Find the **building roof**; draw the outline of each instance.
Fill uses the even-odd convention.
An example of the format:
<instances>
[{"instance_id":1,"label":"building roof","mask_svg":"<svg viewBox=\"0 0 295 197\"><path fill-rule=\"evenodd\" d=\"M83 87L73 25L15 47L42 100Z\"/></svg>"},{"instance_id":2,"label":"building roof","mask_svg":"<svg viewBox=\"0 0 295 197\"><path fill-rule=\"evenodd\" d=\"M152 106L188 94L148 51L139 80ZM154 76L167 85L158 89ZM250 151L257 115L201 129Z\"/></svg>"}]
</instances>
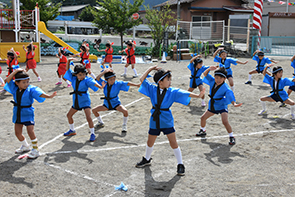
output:
<instances>
[{"instance_id":1,"label":"building roof","mask_svg":"<svg viewBox=\"0 0 295 197\"><path fill-rule=\"evenodd\" d=\"M227 10L235 12L254 12L254 9L249 7L235 6L223 6L224 9Z\"/></svg>"},{"instance_id":2,"label":"building roof","mask_svg":"<svg viewBox=\"0 0 295 197\"><path fill-rule=\"evenodd\" d=\"M154 6L155 7L161 7L167 4L168 3L170 5L177 5L178 0L169 0L165 2ZM197 0L180 0L180 2L181 4L186 3L190 3L195 1ZM243 4L247 4L250 2L247 0L240 0Z\"/></svg>"},{"instance_id":3,"label":"building roof","mask_svg":"<svg viewBox=\"0 0 295 197\"><path fill-rule=\"evenodd\" d=\"M61 12L74 12L82 9L88 6L90 4L84 4L86 5L82 5L68 6L64 6L60 7L58 11Z\"/></svg>"}]
</instances>

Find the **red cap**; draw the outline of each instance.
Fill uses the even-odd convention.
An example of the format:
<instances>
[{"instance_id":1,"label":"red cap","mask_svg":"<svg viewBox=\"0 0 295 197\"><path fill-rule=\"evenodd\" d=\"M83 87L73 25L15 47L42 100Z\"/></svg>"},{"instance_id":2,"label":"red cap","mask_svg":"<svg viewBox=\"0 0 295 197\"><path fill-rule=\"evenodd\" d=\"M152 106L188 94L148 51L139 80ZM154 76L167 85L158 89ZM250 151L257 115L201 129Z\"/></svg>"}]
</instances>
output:
<instances>
[{"instance_id":1,"label":"red cap","mask_svg":"<svg viewBox=\"0 0 295 197\"><path fill-rule=\"evenodd\" d=\"M18 55L19 55L21 54L17 51L14 52Z\"/></svg>"},{"instance_id":2,"label":"red cap","mask_svg":"<svg viewBox=\"0 0 295 197\"><path fill-rule=\"evenodd\" d=\"M135 44L136 44L136 41L132 42Z\"/></svg>"},{"instance_id":3,"label":"red cap","mask_svg":"<svg viewBox=\"0 0 295 197\"><path fill-rule=\"evenodd\" d=\"M110 44L113 45L115 43L113 42Z\"/></svg>"},{"instance_id":4,"label":"red cap","mask_svg":"<svg viewBox=\"0 0 295 197\"><path fill-rule=\"evenodd\" d=\"M32 45L36 48L37 48L37 45Z\"/></svg>"}]
</instances>

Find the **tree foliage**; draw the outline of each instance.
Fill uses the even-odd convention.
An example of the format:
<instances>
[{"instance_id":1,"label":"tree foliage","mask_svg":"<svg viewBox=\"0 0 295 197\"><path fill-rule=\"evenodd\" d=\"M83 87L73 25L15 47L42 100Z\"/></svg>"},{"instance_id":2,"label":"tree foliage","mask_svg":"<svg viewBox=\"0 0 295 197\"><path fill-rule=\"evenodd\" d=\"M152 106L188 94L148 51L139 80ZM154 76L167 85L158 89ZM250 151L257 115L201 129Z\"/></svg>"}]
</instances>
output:
<instances>
[{"instance_id":1,"label":"tree foliage","mask_svg":"<svg viewBox=\"0 0 295 197\"><path fill-rule=\"evenodd\" d=\"M102 0L102 2L97 2L101 7L102 8L98 11L92 11L93 15L94 15L94 19L93 23L100 29L108 29L112 28L120 34L121 38L121 47L123 50L123 33L127 30L141 23L141 19L135 20L131 17L135 13L139 11L139 7L142 5L144 0L134 0L132 5L129 0Z\"/></svg>"},{"instance_id":2,"label":"tree foliage","mask_svg":"<svg viewBox=\"0 0 295 197\"><path fill-rule=\"evenodd\" d=\"M52 0L52 2L57 3L62 2L62 5L65 6L79 5L83 5L90 4L92 6L96 5L96 3L97 5L96 0Z\"/></svg>"},{"instance_id":3,"label":"tree foliage","mask_svg":"<svg viewBox=\"0 0 295 197\"><path fill-rule=\"evenodd\" d=\"M21 2L23 5L21 6L21 10L34 10L37 2L39 6L40 20L46 23L48 20L52 20L56 18L59 14L58 9L60 8L61 4L62 3L52 3L51 0L21 0Z\"/></svg>"},{"instance_id":4,"label":"tree foliage","mask_svg":"<svg viewBox=\"0 0 295 197\"><path fill-rule=\"evenodd\" d=\"M158 56L160 48L160 46L163 42L164 37L164 33L168 31L171 26L176 26L176 20L177 22L176 13L171 10L169 4L166 4L161 10L151 9L150 8L145 6L146 11L146 15L145 16L148 21L148 25L151 30L151 34L155 46L153 48L152 55L157 56Z\"/></svg>"},{"instance_id":5,"label":"tree foliage","mask_svg":"<svg viewBox=\"0 0 295 197\"><path fill-rule=\"evenodd\" d=\"M83 10L79 16L80 20L84 21L88 21L92 22L94 19L93 12L97 11L94 9L96 8L90 7L92 6L88 6L84 9Z\"/></svg>"}]
</instances>

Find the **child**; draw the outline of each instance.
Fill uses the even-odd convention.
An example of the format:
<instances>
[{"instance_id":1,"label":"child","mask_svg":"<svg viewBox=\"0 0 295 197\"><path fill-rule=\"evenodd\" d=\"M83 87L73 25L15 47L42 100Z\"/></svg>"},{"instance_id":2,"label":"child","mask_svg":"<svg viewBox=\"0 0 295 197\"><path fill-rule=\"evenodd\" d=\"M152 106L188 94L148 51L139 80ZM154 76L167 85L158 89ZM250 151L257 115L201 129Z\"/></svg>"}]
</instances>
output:
<instances>
[{"instance_id":1,"label":"child","mask_svg":"<svg viewBox=\"0 0 295 197\"><path fill-rule=\"evenodd\" d=\"M201 55L197 55L190 60L190 65L189 63L188 68L191 72L190 83L188 91L191 92L193 92L194 89L198 87L200 91L201 93L203 89L203 83L202 78L200 78L203 72L208 68L210 67L206 66L203 66L203 60L201 59ZM202 96L201 106L206 106L205 99L205 95Z\"/></svg>"},{"instance_id":2,"label":"child","mask_svg":"<svg viewBox=\"0 0 295 197\"><path fill-rule=\"evenodd\" d=\"M123 113L123 119L122 132L127 132L127 126L128 112L126 108L122 105L118 96L118 95L121 90L123 91L127 91L129 90L129 86L135 86L139 87L141 85L139 84L135 84L131 82L117 81L116 80L116 76L111 69L105 69L102 73L98 75L96 79L100 85L104 86L104 93L105 97L100 98L105 100L103 105L96 106L92 111L99 123L94 126L97 128L105 126L98 112L103 111L112 110L116 110ZM100 78L104 75L105 80L104 80Z\"/></svg>"},{"instance_id":3,"label":"child","mask_svg":"<svg viewBox=\"0 0 295 197\"><path fill-rule=\"evenodd\" d=\"M235 98L233 92L225 82L227 74L227 70L223 67L218 69L217 68L216 66L211 66L202 74L206 77L202 80L210 86L210 96L209 94L210 99L208 105L209 106L207 111L202 115L201 120L201 127L200 131L195 135L201 137L206 136L206 120L215 114L221 114L221 116L222 122L226 129L229 135L229 145L234 145L235 143L235 138L234 138L232 129L228 121L228 112L227 105L231 103L232 103L234 107L238 107L242 105L242 103L238 105L235 101ZM215 70L214 77L209 74L208 75L209 71L211 71Z\"/></svg>"},{"instance_id":4,"label":"child","mask_svg":"<svg viewBox=\"0 0 295 197\"><path fill-rule=\"evenodd\" d=\"M66 50L65 52L66 48L59 48L58 50L58 54L56 54L56 57L59 58L58 68L57 73L59 80L55 85L61 85L62 83L62 79L67 82L67 87L71 87L71 86L70 82L63 77L66 72L67 57L65 56Z\"/></svg>"},{"instance_id":5,"label":"child","mask_svg":"<svg viewBox=\"0 0 295 197\"><path fill-rule=\"evenodd\" d=\"M185 171L185 168L182 161L182 156L181 151L177 144L174 126L174 122L172 114L170 108L174 102L177 102L186 105L188 105L190 101L190 97L199 98L203 96L205 92L205 87L199 95L193 93L170 87L171 83L171 72L161 69L156 66L152 66L144 73L140 79L142 84L140 87L139 92L149 97L150 97L153 107L151 110L150 126L146 149L146 153L140 162L136 164L136 167L140 168L151 164L151 155L156 138L159 136L161 131L166 135L170 143L170 145L173 150L178 163L177 168L177 175L184 175ZM153 78L157 85L154 85L145 79L152 70L157 70Z\"/></svg>"},{"instance_id":6,"label":"child","mask_svg":"<svg viewBox=\"0 0 295 197\"><path fill-rule=\"evenodd\" d=\"M237 65L238 64L247 64L248 62L249 61L242 62L236 59L232 58L227 58L227 51L224 50L224 48L220 48L216 50L216 51L213 55L214 59L214 63L215 62L221 63L219 65L221 68L222 66L226 68L227 72L227 76L226 76L229 82L231 90L234 91L234 85L232 73L232 69L230 68L231 64ZM217 53L219 53L219 56L217 56Z\"/></svg>"},{"instance_id":7,"label":"child","mask_svg":"<svg viewBox=\"0 0 295 197\"><path fill-rule=\"evenodd\" d=\"M120 75L123 77L126 77L127 75L127 68L131 63L132 68L134 72L134 74L133 78L139 77L138 76L138 75L134 65L135 63L136 58L135 57L134 53L135 53L136 42L134 41L133 43L130 39L127 43L127 48L124 50L126 54L127 54L127 62L124 69L124 74ZM119 51L119 53L121 53L124 51L122 50L123 51Z\"/></svg>"},{"instance_id":8,"label":"child","mask_svg":"<svg viewBox=\"0 0 295 197\"><path fill-rule=\"evenodd\" d=\"M18 154L30 151L29 145L26 140L23 134L22 135L22 131L24 124L27 128L27 132L32 142L33 148L28 155L28 158L33 159L38 157L39 155L36 136L34 132L34 108L32 106L34 99L41 103L45 101L45 98L52 98L57 95L55 91L52 95L45 94L40 88L29 84L30 78L28 74L22 69L18 68L9 75L5 80L6 84L4 88L13 95L14 101L10 101L14 104L13 112L13 116L12 120L15 125L15 134L18 139L21 143L21 147L14 152ZM15 81L12 80L15 76Z\"/></svg>"},{"instance_id":9,"label":"child","mask_svg":"<svg viewBox=\"0 0 295 197\"><path fill-rule=\"evenodd\" d=\"M10 50L10 51L7 52L7 59L3 59L4 62L5 60L8 66L7 69L8 69L8 73L6 77L8 77L13 71L13 66L18 65L19 63L17 57L19 54L20 53L16 51L16 53L12 47Z\"/></svg>"},{"instance_id":10,"label":"child","mask_svg":"<svg viewBox=\"0 0 295 197\"><path fill-rule=\"evenodd\" d=\"M1 86L3 87L5 84L4 79L3 81L2 77L0 77ZM0 65L0 74L2 74L2 69ZM0 62L2 60L0 57Z\"/></svg>"},{"instance_id":11,"label":"child","mask_svg":"<svg viewBox=\"0 0 295 197\"><path fill-rule=\"evenodd\" d=\"M291 65L294 69L293 78L295 78L295 54L291 59ZM288 92L288 96L290 96L291 92L294 91L295 91L295 86L290 86L288 89L287 94Z\"/></svg>"},{"instance_id":12,"label":"child","mask_svg":"<svg viewBox=\"0 0 295 197\"><path fill-rule=\"evenodd\" d=\"M253 53L253 57L252 59L258 62L257 63L256 69L249 72L249 80L244 84L250 84L250 85L252 84L251 79L252 74L258 73L258 74L263 72L264 68L265 68L265 64L277 63L277 62L266 57L264 57L264 52L260 51L261 50L257 50ZM272 74L268 71L266 72L270 75Z\"/></svg>"},{"instance_id":13,"label":"child","mask_svg":"<svg viewBox=\"0 0 295 197\"><path fill-rule=\"evenodd\" d=\"M77 56L81 57L81 61L80 63L84 65L86 67L87 71L94 79L96 78L94 74L94 73L91 72L91 64L89 60L89 44L88 46L84 43L86 42L85 40L80 48L81 53L76 54L71 57L79 57Z\"/></svg>"},{"instance_id":14,"label":"child","mask_svg":"<svg viewBox=\"0 0 295 197\"><path fill-rule=\"evenodd\" d=\"M99 52L105 51L106 53L104 60L102 63L103 69L105 69L105 68L104 64L107 63L108 63L110 68L112 68L112 65L111 65L113 58L113 49L112 47L113 43L109 43L111 42L109 40L107 44L106 42L106 49L102 49L102 50L97 49L98 53Z\"/></svg>"},{"instance_id":15,"label":"child","mask_svg":"<svg viewBox=\"0 0 295 197\"><path fill-rule=\"evenodd\" d=\"M69 122L70 130L69 131L64 133L64 136L69 136L76 135L76 132L74 128L74 122L72 117L76 112L82 110L83 108L87 119L91 134L90 137L90 142L96 141L95 140L94 127L93 122L91 116L91 102L88 90L88 88L90 88L94 91L98 91L98 88L102 89L102 88L95 80L90 77L87 76L87 70L84 65L76 65L74 69L74 73L70 68L70 61L74 59L70 58L68 60L66 69L67 71L64 77L65 79L69 80L72 84L74 91L69 94L72 95L73 93L73 104L71 108L67 114L68 122Z\"/></svg>"},{"instance_id":16,"label":"child","mask_svg":"<svg viewBox=\"0 0 295 197\"><path fill-rule=\"evenodd\" d=\"M31 69L32 69L34 73L37 77L39 82L41 82L42 79L40 77L36 70L36 66L37 64L34 58L35 56L34 49L35 51L36 46L32 44L34 43L32 41L25 49L25 47L23 44L23 48L26 53L26 67L25 71L27 72Z\"/></svg>"},{"instance_id":17,"label":"child","mask_svg":"<svg viewBox=\"0 0 295 197\"><path fill-rule=\"evenodd\" d=\"M259 112L258 115L262 115L267 114L266 104L265 101L272 102L280 102L291 105L291 115L292 119L295 119L295 113L294 115L295 109L295 102L290 99L289 98L287 93L284 89L285 86L294 86L295 84L295 79L283 78L282 79L283 74L283 70L281 66L274 67L272 72L273 76L268 75L266 71L271 65L267 65L264 70L262 74L265 76L263 80L263 82L269 84L272 88L271 95L269 96L265 96L260 98L260 100L262 107L262 111Z\"/></svg>"}]
</instances>

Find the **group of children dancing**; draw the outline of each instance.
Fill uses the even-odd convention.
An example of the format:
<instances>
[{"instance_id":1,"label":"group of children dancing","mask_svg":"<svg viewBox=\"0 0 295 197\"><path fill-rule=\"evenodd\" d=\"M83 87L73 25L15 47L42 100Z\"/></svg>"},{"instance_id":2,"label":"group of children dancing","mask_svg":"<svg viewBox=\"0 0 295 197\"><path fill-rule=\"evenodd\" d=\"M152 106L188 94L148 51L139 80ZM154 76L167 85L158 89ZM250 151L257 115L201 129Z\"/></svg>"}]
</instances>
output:
<instances>
[{"instance_id":1,"label":"group of children dancing","mask_svg":"<svg viewBox=\"0 0 295 197\"><path fill-rule=\"evenodd\" d=\"M233 74L231 68L231 64L245 64L249 61L242 62L236 59L227 57L227 52L222 48L218 49L214 54L214 62L218 62L217 66L204 66L200 54L192 58L188 67L191 73L189 87L188 91L183 90L171 87L172 72L169 70L164 70L156 66L152 66L146 70L144 74L140 77L140 83L118 81L111 65L110 68L105 68L97 77L92 73L89 59L89 47L84 42L81 47L81 53L73 55L81 57L80 64L74 65L72 61L76 58L65 58L65 48L60 48L58 52L59 63L57 72L59 77L59 82L55 85L61 85L62 77L73 90L70 94L72 98L73 103L67 115L69 125L69 129L63 136L71 136L76 135L74 124L73 115L79 111L84 110L90 131L90 142L96 141L95 128L99 128L104 127L104 123L100 115L100 111L117 110L123 114L122 132L127 132L128 110L122 105L118 95L120 91L128 91L130 86L139 87L139 92L150 98L152 106L145 155L140 162L136 163L136 167L143 167L151 164L151 156L156 138L162 133L167 136L171 147L177 160L177 175L185 175L185 168L183 164L181 151L176 139L173 116L170 108L174 102L180 103L187 106L190 102L191 98L201 98L201 105L206 107L205 96L205 90L203 83L209 84L209 97L208 108L201 117L200 124L200 131L195 135L201 137L206 136L206 120L216 114L221 114L222 122L226 129L229 135L229 145L234 145L236 142L233 132L228 120L228 105L231 104L235 107L240 107L242 103L237 104L234 94L234 89ZM31 68L38 78L39 76L35 69L37 66L28 66L36 63L32 60L34 47L31 42L26 50L27 58L27 65L25 70L18 68L11 71L12 65L18 64L16 52L12 49L7 53L7 61L9 70L8 75L4 82L5 84L4 89L13 95L13 122L15 125L15 133L18 139L21 143L21 147L14 152L19 154L30 151L27 158L37 158L39 154L37 143L37 139L34 132L34 109L32 106L34 99L41 103L47 98L52 98L56 96L56 92L50 95L46 94L39 88L29 84L30 78L27 72ZM263 52L257 50L253 55L253 60L257 61L257 65L255 70L249 72L249 80L245 84L251 84L251 75L255 73L262 73L264 76L263 82L268 83L272 89L271 95L259 98L262 105L262 111L257 115L262 115L267 113L265 102L280 102L291 105L291 113L292 119L295 119L295 102L288 98L288 93L284 89L285 86L290 86L289 90L295 90L295 79L282 78L283 72L282 67L278 66L274 67L271 73L268 68L278 62L270 60L264 56ZM103 89L104 97L101 97L103 104L95 107L91 110L91 101L88 89L91 88L94 92L99 89ZM130 41L125 51L128 55L127 64L131 65L135 63L134 51L135 43ZM30 149L28 144L22 133L23 126L27 126L27 131L33 145L33 149ZM111 61L111 44L109 44L105 50L107 54L104 63ZM153 78L154 84L146 79L151 71L155 71ZM91 117L91 111L97 119L97 123L95 126ZM295 68L295 54L291 60L291 66ZM195 88L200 90L199 94L192 93ZM225 83L226 78L230 84ZM209 73L214 70L214 74ZM126 77L126 72L122 75ZM86 76L89 73L91 77ZM73 70L70 65L74 66Z\"/></svg>"}]
</instances>

